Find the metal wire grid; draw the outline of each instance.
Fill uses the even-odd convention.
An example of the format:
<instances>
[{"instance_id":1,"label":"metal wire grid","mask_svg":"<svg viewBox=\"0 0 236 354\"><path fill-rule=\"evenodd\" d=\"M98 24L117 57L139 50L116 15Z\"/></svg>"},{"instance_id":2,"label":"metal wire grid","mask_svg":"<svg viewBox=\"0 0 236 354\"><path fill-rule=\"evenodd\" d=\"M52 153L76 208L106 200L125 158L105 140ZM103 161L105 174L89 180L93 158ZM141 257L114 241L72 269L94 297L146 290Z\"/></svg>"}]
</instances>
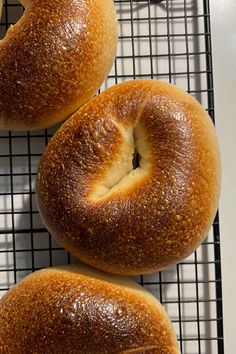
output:
<instances>
[{"instance_id":1,"label":"metal wire grid","mask_svg":"<svg viewBox=\"0 0 236 354\"><path fill-rule=\"evenodd\" d=\"M214 121L214 109L209 0L166 0L162 1L140 0L116 0L120 31L120 37L117 57L112 70L102 89L125 80L144 77L162 79L176 84L184 88L199 100L207 110ZM47 130L23 133L12 132L0 132L0 297L4 294L10 287L28 274L40 268L65 263L76 263L75 259L58 245L43 226L39 217L35 201L34 187L38 163L42 153L50 138L57 128ZM218 214L206 242L188 259L170 270L156 274L137 277L141 284L154 294L165 305L174 325L179 341L182 354L207 354L214 353L223 354L223 331L219 223ZM0 37L3 37L9 25L15 23L22 13L22 7L14 0L5 0L3 17L0 27Z\"/></svg>"}]
</instances>

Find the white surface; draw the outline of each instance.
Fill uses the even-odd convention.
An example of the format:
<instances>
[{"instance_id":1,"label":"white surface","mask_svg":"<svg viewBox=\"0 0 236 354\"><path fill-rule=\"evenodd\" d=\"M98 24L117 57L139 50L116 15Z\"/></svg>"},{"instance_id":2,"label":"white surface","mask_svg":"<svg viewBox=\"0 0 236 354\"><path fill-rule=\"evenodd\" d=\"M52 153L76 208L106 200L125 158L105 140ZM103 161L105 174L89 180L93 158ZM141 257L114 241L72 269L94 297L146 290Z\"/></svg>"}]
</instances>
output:
<instances>
[{"instance_id":1,"label":"white surface","mask_svg":"<svg viewBox=\"0 0 236 354\"><path fill-rule=\"evenodd\" d=\"M235 235L236 231L235 207L236 195L236 119L235 115L236 107L236 34L235 26L236 22L236 4L235 0L211 0L212 22L212 28L214 81L215 87L215 97L216 119L217 128L221 146L223 175L222 193L220 207L221 233L221 243L223 282L223 299L224 321L225 353L230 354L235 353L236 313L235 301L236 297L236 239Z\"/></svg>"}]
</instances>

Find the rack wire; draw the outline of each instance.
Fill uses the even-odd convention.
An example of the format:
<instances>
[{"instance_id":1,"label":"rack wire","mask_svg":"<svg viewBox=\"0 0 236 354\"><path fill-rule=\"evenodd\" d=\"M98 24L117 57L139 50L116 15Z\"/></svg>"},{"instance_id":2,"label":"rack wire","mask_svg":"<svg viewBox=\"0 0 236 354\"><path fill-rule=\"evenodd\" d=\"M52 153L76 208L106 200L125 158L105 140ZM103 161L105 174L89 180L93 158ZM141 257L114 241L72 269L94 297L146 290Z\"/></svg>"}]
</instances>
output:
<instances>
[{"instance_id":1,"label":"rack wire","mask_svg":"<svg viewBox=\"0 0 236 354\"><path fill-rule=\"evenodd\" d=\"M120 33L117 57L111 72L102 89L125 80L143 78L160 79L177 84L186 90L201 102L214 121L214 103L210 15L209 0L116 0ZM39 160L50 138L58 127L52 129L35 132L0 132L0 298L13 285L28 274L38 269L64 263L76 263L75 259L60 247L43 226L38 213L35 201L35 179ZM137 277L138 281L158 298L165 306L173 322L182 354L224 354L223 335L222 300L220 251L219 218L218 213L207 239L193 255L172 269L159 273ZM0 25L0 38L3 37L9 25L15 23L24 12L17 0L5 0L2 21Z\"/></svg>"}]
</instances>

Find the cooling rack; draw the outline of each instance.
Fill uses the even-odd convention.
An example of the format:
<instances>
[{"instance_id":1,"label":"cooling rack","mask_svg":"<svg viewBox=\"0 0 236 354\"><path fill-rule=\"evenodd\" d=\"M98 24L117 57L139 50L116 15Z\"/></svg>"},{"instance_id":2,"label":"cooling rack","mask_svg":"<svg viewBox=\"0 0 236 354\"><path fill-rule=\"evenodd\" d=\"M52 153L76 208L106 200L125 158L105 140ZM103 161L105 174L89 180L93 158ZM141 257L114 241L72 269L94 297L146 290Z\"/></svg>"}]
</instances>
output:
<instances>
[{"instance_id":1,"label":"cooling rack","mask_svg":"<svg viewBox=\"0 0 236 354\"><path fill-rule=\"evenodd\" d=\"M201 102L214 121L214 107L210 15L209 0L165 0L161 1L141 0L116 0L120 35L117 57L109 77L101 89L129 79L148 78L160 79L174 83L182 87ZM57 244L43 226L39 217L35 200L35 180L39 159L50 138L58 127L52 129L34 132L19 133L15 132L0 132L0 298L14 284L30 273L41 268L64 263L76 263L75 259ZM196 252L183 262L172 269L159 273L137 277L135 278L164 304L173 322L182 354L224 354L223 333L219 220L218 213L207 239ZM23 9L16 0L5 0L0 28L0 38L3 37L9 25L14 23L22 16Z\"/></svg>"}]
</instances>

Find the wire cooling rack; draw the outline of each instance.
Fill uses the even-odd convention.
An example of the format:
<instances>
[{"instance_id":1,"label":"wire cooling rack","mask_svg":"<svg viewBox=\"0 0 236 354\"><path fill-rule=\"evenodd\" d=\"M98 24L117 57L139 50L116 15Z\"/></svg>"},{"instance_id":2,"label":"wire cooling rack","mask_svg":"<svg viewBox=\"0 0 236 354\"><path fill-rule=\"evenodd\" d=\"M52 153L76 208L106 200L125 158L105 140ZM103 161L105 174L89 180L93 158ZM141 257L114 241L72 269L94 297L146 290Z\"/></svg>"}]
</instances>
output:
<instances>
[{"instance_id":1,"label":"wire cooling rack","mask_svg":"<svg viewBox=\"0 0 236 354\"><path fill-rule=\"evenodd\" d=\"M120 36L117 57L112 70L102 89L125 80L142 77L166 80L182 87L199 100L207 110L214 121L214 110L209 0L166 0L162 1L140 0L117 0L116 5L118 14ZM36 132L16 133L0 132L0 297L14 284L30 273L41 268L64 263L77 262L74 258L60 247L51 237L45 229L39 217L35 201L35 180L39 159L51 136L57 128ZM224 353L223 340L222 302L219 227L218 214L206 241L202 245L192 256L172 269L156 274L137 277L141 284L154 294L165 306L173 322L182 354L220 354ZM5 0L0 28L0 38L4 36L6 30L10 24L15 23L22 14L23 9L16 0Z\"/></svg>"}]
</instances>

